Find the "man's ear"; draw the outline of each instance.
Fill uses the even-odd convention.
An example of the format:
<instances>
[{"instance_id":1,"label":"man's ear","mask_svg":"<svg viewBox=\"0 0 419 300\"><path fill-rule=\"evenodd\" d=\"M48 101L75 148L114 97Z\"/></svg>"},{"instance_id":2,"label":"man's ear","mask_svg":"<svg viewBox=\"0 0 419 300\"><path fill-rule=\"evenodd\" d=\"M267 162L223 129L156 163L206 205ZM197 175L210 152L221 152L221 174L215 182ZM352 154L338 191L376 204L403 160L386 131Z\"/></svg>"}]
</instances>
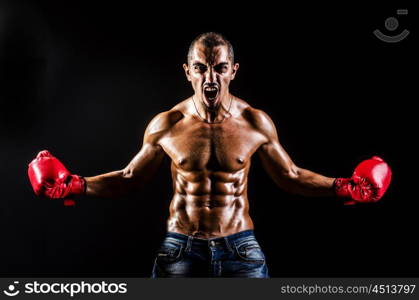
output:
<instances>
[{"instance_id":1,"label":"man's ear","mask_svg":"<svg viewBox=\"0 0 419 300\"><path fill-rule=\"evenodd\" d=\"M235 63L233 66L233 68L231 80L234 80L235 77L238 69L239 69L239 63Z\"/></svg>"},{"instance_id":2,"label":"man's ear","mask_svg":"<svg viewBox=\"0 0 419 300\"><path fill-rule=\"evenodd\" d=\"M191 81L191 78L188 64L184 63L183 66L183 70L184 68L185 74L186 76L188 81Z\"/></svg>"}]
</instances>

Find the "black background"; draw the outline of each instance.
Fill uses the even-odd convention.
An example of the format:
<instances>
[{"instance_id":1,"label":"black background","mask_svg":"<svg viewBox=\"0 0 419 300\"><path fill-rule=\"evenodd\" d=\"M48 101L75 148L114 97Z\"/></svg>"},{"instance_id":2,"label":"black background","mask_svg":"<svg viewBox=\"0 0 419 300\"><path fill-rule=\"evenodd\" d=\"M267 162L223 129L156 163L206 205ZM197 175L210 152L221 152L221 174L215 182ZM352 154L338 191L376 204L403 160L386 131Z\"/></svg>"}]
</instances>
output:
<instances>
[{"instance_id":1,"label":"black background","mask_svg":"<svg viewBox=\"0 0 419 300\"><path fill-rule=\"evenodd\" d=\"M339 5L269 4L260 1L228 5L217 2L168 5L160 2L137 5L116 1L106 4L84 3L72 1L0 1L0 178L1 190L0 213L0 276L149 276L157 247L164 237L169 202L172 194L168 159L150 184L139 193L119 199L81 198L75 208L63 207L62 202L40 199L34 196L27 177L27 165L39 150L48 149L74 173L89 176L123 168L140 148L144 129L153 116L191 95L192 90L181 69L190 41L201 32L217 31L226 35L233 44L240 70L230 89L234 94L268 113L276 124L281 142L297 165L331 177L349 177L357 163L373 155L382 156L393 168L393 182L384 198L377 204L345 207L338 198L306 198L287 194L276 187L263 170L258 157L254 158L250 176L249 197L256 235L266 254L271 277L330 276L417 276L417 209L415 192L413 147L416 139L413 82L417 77L413 69L414 13L397 17L395 9L406 8L400 4L389 6L348 3ZM409 29L411 33L402 43L390 44L378 40L372 33L376 28L389 35ZM400 27L392 34L384 28L384 20L392 16L399 20Z\"/></svg>"}]
</instances>

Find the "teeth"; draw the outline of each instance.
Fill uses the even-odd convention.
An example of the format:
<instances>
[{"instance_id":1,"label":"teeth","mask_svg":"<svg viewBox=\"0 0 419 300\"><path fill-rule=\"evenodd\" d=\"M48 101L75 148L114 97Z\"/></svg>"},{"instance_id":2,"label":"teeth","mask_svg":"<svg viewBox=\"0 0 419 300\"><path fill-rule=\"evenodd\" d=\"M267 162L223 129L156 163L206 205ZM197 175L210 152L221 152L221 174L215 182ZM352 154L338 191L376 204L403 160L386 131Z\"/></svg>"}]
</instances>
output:
<instances>
[{"instance_id":1,"label":"teeth","mask_svg":"<svg viewBox=\"0 0 419 300\"><path fill-rule=\"evenodd\" d=\"M215 91L218 89L214 88L205 88L206 91Z\"/></svg>"}]
</instances>

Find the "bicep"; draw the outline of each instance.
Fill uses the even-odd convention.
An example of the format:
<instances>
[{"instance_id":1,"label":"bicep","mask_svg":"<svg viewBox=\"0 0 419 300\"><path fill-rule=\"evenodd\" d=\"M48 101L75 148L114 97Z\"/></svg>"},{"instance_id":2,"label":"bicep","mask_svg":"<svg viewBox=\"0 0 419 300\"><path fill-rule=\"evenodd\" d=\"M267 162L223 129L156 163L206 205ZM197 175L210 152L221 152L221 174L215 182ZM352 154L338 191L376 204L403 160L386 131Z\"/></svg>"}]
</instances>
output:
<instances>
[{"instance_id":1,"label":"bicep","mask_svg":"<svg viewBox=\"0 0 419 300\"><path fill-rule=\"evenodd\" d=\"M159 167L162 161L164 156L164 152L161 146L147 143L142 146L141 149L123 170L123 177L134 177L143 176L153 171Z\"/></svg>"},{"instance_id":2,"label":"bicep","mask_svg":"<svg viewBox=\"0 0 419 300\"><path fill-rule=\"evenodd\" d=\"M271 176L275 179L279 179L282 177L294 177L298 174L298 169L286 151L282 146L279 141L276 127L270 117L262 111L257 112L257 118L255 118L257 127L266 139L264 143L258 148L258 153L264 167Z\"/></svg>"},{"instance_id":3,"label":"bicep","mask_svg":"<svg viewBox=\"0 0 419 300\"><path fill-rule=\"evenodd\" d=\"M131 177L142 177L151 175L161 165L164 155L164 151L160 143L161 139L170 128L171 124L170 119L170 112L163 112L154 117L148 125L145 132L143 140L143 145L141 149L124 170L124 177L130 178Z\"/></svg>"},{"instance_id":4,"label":"bicep","mask_svg":"<svg viewBox=\"0 0 419 300\"><path fill-rule=\"evenodd\" d=\"M288 154L285 150L277 140L273 140L266 143L260 146L258 150L258 154L266 171L272 176L277 177L281 176L285 176L289 177L293 175L293 173L297 172L297 168L292 160Z\"/></svg>"}]
</instances>

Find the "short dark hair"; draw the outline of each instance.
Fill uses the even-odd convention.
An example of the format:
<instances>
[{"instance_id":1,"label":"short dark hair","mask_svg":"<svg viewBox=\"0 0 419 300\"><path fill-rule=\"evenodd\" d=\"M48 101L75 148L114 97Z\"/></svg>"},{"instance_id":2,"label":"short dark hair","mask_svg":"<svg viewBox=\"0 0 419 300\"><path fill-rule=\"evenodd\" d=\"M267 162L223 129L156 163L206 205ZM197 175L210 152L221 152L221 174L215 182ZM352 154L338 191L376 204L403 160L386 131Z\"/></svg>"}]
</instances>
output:
<instances>
[{"instance_id":1,"label":"short dark hair","mask_svg":"<svg viewBox=\"0 0 419 300\"><path fill-rule=\"evenodd\" d=\"M233 48L231 44L222 34L214 32L207 32L201 34L194 39L191 43L189 49L187 57L187 61L189 65L192 58L192 54L194 47L196 43L202 43L205 47L210 48L216 47L222 45L227 46L228 50L228 58L232 61L230 62L234 63L234 53Z\"/></svg>"}]
</instances>

